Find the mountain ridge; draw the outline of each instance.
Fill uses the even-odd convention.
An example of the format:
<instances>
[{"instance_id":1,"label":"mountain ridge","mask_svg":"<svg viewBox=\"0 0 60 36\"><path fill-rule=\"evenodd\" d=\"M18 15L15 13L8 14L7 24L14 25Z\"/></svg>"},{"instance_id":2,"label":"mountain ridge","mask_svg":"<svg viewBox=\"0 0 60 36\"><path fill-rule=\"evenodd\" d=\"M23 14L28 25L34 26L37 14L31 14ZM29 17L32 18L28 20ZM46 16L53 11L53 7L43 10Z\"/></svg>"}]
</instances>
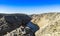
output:
<instances>
[{"instance_id":1,"label":"mountain ridge","mask_svg":"<svg viewBox=\"0 0 60 36\"><path fill-rule=\"evenodd\" d=\"M59 25L60 26L59 22L60 20L60 13L44 13L46 14L41 14L33 15L32 17L33 19L31 21L39 26L40 28L36 33L35 32L36 36L60 36L60 34L58 34L59 32L60 27L57 26ZM52 28L52 26L53 26L53 27Z\"/></svg>"},{"instance_id":2,"label":"mountain ridge","mask_svg":"<svg viewBox=\"0 0 60 36\"><path fill-rule=\"evenodd\" d=\"M24 22L23 24L25 23L25 24L28 24L28 27L31 27L29 25L31 25L34 26L36 28L36 26L34 26L34 25L37 25L39 27L36 32L34 33L35 35L34 36L60 36L60 34L59 34L60 31L59 30L60 30L60 23L59 22L60 22L60 13L43 13L43 14L33 14L33 15L28 15L26 16L26 14L22 14L23 16L22 18L23 18L23 22ZM10 33L8 32L7 35L4 36L7 36L8 35L8 33L10 34L15 31L15 32L18 32L18 34L19 34L19 31L16 30L21 30L19 28L21 28L19 27L19 28L17 28ZM8 14L4 16L22 16L18 14L15 14L15 15L10 15L10 14L9 15ZM29 24L29 22L32 22L34 25L31 24ZM27 21L28 23L25 23ZM32 27L34 31L34 28ZM31 36L33 35L33 32ZM21 19L21 17L20 18L19 20ZM16 19L14 18L14 19ZM21 23L21 21L20 22ZM1 17L2 17L2 16ZM30 18L30 19L29 19ZM18 19L17 19L18 20ZM24 20L25 20L25 21ZM16 25L15 25L16 26ZM19 36L19 35L18 36ZM25 35L24 36L25 36Z\"/></svg>"}]
</instances>

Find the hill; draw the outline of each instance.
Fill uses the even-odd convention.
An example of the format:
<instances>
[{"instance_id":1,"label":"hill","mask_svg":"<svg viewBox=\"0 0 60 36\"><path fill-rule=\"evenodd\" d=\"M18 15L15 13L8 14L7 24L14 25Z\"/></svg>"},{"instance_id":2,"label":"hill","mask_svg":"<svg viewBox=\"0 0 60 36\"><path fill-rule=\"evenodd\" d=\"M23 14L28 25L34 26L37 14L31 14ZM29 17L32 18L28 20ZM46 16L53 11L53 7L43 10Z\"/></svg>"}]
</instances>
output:
<instances>
[{"instance_id":1,"label":"hill","mask_svg":"<svg viewBox=\"0 0 60 36\"><path fill-rule=\"evenodd\" d=\"M60 13L43 13L45 14L40 14L32 15L32 20L31 21L39 26L41 28L35 33L36 35L37 36L60 36L60 30L59 32L60 28Z\"/></svg>"},{"instance_id":2,"label":"hill","mask_svg":"<svg viewBox=\"0 0 60 36\"><path fill-rule=\"evenodd\" d=\"M0 14L0 35L3 36L60 36L60 13L45 13L41 14L37 14L29 15L29 16L25 14ZM28 31L28 32L27 33L27 31Z\"/></svg>"}]
</instances>

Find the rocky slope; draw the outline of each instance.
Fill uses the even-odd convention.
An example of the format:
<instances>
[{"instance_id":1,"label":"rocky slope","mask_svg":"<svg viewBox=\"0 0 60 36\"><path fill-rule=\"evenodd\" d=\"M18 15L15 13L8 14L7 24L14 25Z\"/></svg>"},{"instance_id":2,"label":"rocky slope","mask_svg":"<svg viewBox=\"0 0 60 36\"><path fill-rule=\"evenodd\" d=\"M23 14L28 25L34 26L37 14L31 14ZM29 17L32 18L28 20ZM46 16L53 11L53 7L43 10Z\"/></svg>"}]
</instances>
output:
<instances>
[{"instance_id":1,"label":"rocky slope","mask_svg":"<svg viewBox=\"0 0 60 36\"><path fill-rule=\"evenodd\" d=\"M60 36L60 13L44 13L42 14L34 14L29 16L24 14L1 14L0 17L0 36Z\"/></svg>"},{"instance_id":2,"label":"rocky slope","mask_svg":"<svg viewBox=\"0 0 60 36\"><path fill-rule=\"evenodd\" d=\"M33 19L31 21L39 26L41 28L34 34L37 36L60 36L60 13L43 13L45 14L41 14L37 15L39 14L33 15L32 16Z\"/></svg>"},{"instance_id":3,"label":"rocky slope","mask_svg":"<svg viewBox=\"0 0 60 36\"><path fill-rule=\"evenodd\" d=\"M0 14L0 36L17 36L22 35L20 33L23 32L22 29L24 30L24 29L28 30L30 29L26 28L26 25L31 19L28 15L22 14ZM25 28L22 28L24 27L25 25ZM21 31L22 32L20 32L20 31ZM22 26L22 27L21 27L21 26Z\"/></svg>"}]
</instances>

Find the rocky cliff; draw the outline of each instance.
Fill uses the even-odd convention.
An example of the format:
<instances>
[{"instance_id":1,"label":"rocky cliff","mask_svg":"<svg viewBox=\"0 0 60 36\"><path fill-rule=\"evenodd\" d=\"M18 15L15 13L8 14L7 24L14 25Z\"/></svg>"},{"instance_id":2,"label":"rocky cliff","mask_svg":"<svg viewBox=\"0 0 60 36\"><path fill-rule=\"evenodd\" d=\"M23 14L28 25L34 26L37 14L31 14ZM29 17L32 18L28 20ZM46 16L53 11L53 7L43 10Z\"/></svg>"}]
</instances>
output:
<instances>
[{"instance_id":1,"label":"rocky cliff","mask_svg":"<svg viewBox=\"0 0 60 36\"><path fill-rule=\"evenodd\" d=\"M45 13L41 14L37 14L29 15L30 16L23 14L1 14L0 17L0 36L60 36L60 13Z\"/></svg>"},{"instance_id":2,"label":"rocky cliff","mask_svg":"<svg viewBox=\"0 0 60 36\"><path fill-rule=\"evenodd\" d=\"M41 28L34 34L37 36L60 36L60 13L43 13L45 14L40 14L32 15L32 20L31 21L39 26Z\"/></svg>"},{"instance_id":3,"label":"rocky cliff","mask_svg":"<svg viewBox=\"0 0 60 36\"><path fill-rule=\"evenodd\" d=\"M20 33L20 31L23 32L21 31L22 29L24 30L25 28L23 29L23 28L21 28L21 25L23 27L25 26L26 27L26 24L32 19L28 15L25 14L0 14L0 36L18 36ZM15 33L15 32L17 32ZM26 29L27 30L27 29ZM17 33L17 34L16 34Z\"/></svg>"}]
</instances>

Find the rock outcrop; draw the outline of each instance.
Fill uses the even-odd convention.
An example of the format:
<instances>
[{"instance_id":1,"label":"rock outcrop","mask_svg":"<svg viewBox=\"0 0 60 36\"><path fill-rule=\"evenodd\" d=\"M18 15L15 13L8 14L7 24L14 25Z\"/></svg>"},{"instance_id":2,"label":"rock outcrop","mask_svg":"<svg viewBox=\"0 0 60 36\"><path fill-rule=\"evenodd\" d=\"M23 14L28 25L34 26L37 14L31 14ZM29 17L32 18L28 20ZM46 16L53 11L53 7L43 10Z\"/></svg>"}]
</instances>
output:
<instances>
[{"instance_id":1,"label":"rock outcrop","mask_svg":"<svg viewBox=\"0 0 60 36\"><path fill-rule=\"evenodd\" d=\"M30 21L32 20L31 16L29 16L25 14L0 14L0 36L35 36L35 32L39 29L39 26L38 26L32 22Z\"/></svg>"},{"instance_id":2,"label":"rock outcrop","mask_svg":"<svg viewBox=\"0 0 60 36\"><path fill-rule=\"evenodd\" d=\"M14 36L15 33L12 33L13 32L15 32L13 31L17 32L21 29L19 29L21 25L27 26L26 25L31 19L28 15L22 14L0 14L0 36L4 36L3 35L7 36L8 35L10 35L10 33L14 34L12 35ZM25 28L24 27L24 29L25 29ZM20 33L20 32L19 31L19 33ZM5 34L6 34L8 34L6 35Z\"/></svg>"},{"instance_id":3,"label":"rock outcrop","mask_svg":"<svg viewBox=\"0 0 60 36\"><path fill-rule=\"evenodd\" d=\"M60 13L43 13L45 14L40 14L32 15L32 20L31 21L35 24L36 24L41 28L34 34L37 36L60 36Z\"/></svg>"},{"instance_id":4,"label":"rock outcrop","mask_svg":"<svg viewBox=\"0 0 60 36\"><path fill-rule=\"evenodd\" d=\"M45 13L43 14L37 14L26 16L28 15L22 14L6 14L8 15L4 14L1 14L0 17L0 36L60 36L60 13ZM29 16L30 16L30 17L29 18Z\"/></svg>"}]
</instances>

